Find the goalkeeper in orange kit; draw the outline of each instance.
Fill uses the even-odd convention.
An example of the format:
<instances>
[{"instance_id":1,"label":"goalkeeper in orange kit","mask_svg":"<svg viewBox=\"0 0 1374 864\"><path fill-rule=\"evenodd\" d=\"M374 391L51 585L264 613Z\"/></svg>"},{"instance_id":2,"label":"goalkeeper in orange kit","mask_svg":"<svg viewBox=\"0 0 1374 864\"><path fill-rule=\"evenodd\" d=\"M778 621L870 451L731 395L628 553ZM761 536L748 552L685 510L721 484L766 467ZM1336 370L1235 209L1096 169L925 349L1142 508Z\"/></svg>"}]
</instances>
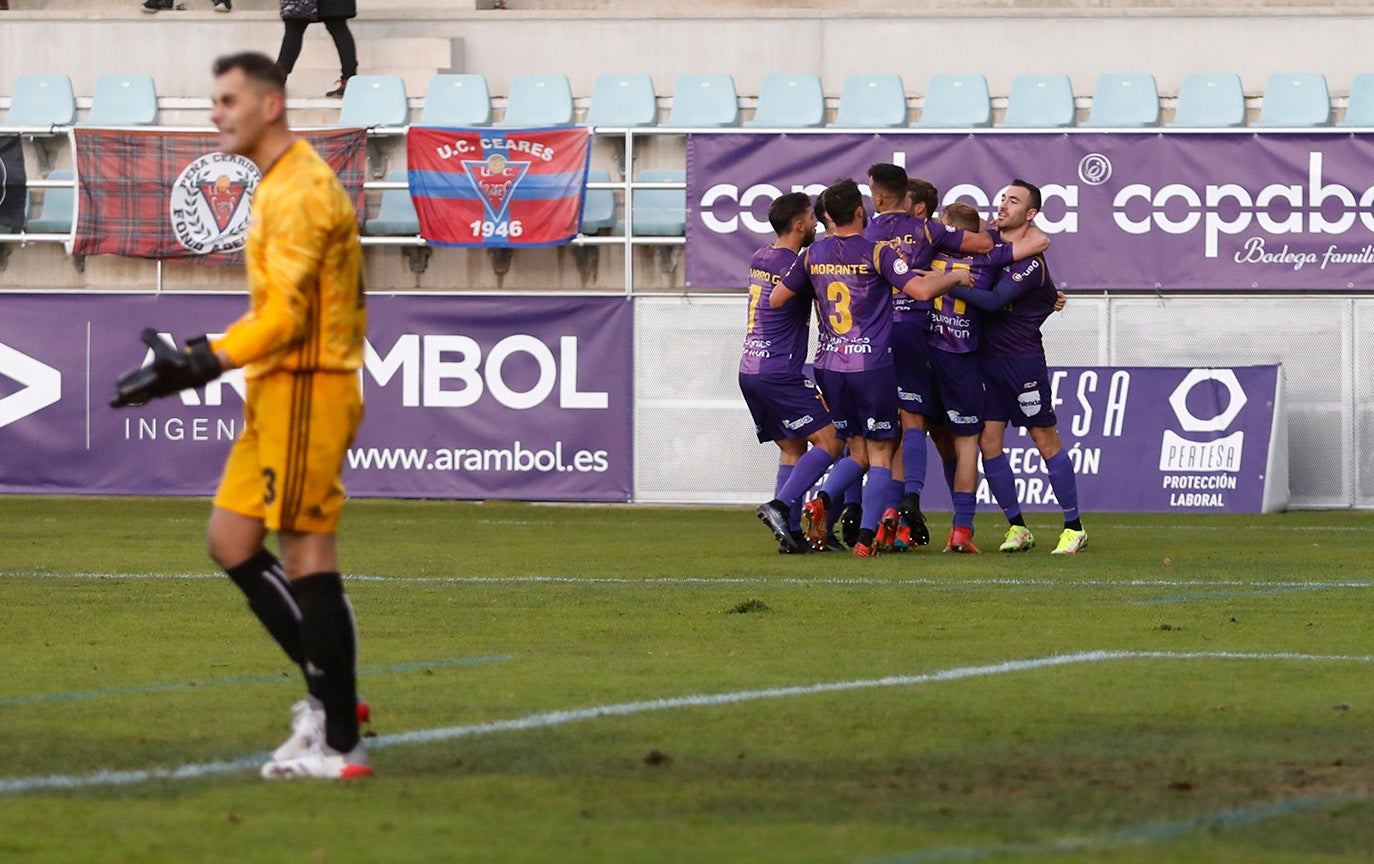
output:
<instances>
[{"instance_id":1,"label":"goalkeeper in orange kit","mask_svg":"<svg viewBox=\"0 0 1374 864\"><path fill-rule=\"evenodd\" d=\"M369 710L356 695L356 627L338 570L336 534L343 499L342 465L364 413L359 380L366 323L361 251L354 205L335 174L306 141L296 138L285 122L285 73L266 55L250 52L217 59L211 120L219 131L222 151L251 158L263 174L253 198L245 253L251 308L219 340L193 339L181 353L155 344L153 365L131 372L119 380L112 405L134 405L208 382L227 369L244 367L247 384L244 429L228 456L207 530L209 554L246 594L251 609L305 675L309 697L295 705L292 735L263 767L263 777L346 779L371 774L358 726ZM267 532L278 532L281 559L264 547Z\"/></svg>"}]
</instances>

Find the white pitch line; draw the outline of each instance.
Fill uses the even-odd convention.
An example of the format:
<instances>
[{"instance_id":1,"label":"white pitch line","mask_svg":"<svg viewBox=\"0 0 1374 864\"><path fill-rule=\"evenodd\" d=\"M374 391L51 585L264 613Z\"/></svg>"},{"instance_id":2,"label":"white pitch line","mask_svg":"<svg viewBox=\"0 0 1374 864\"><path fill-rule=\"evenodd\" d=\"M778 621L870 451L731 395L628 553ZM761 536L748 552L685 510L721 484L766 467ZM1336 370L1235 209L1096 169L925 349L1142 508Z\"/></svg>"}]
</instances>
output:
<instances>
[{"instance_id":1,"label":"white pitch line","mask_svg":"<svg viewBox=\"0 0 1374 864\"><path fill-rule=\"evenodd\" d=\"M1122 660L1235 660L1374 663L1374 655L1322 655L1293 653L1105 651L1092 651L952 669L930 673L665 698L537 713L520 718L378 736L368 740L369 748L436 742L506 732L546 728L586 720L684 708L719 706L761 700L866 689L917 685L960 680L1071 665ZM47 789L72 789L124 785L149 781L193 779L240 772L257 767L268 757L264 752L236 760L183 765L172 769L158 768L145 770L101 771L84 775L56 775L0 779L0 795L23 793Z\"/></svg>"},{"instance_id":2,"label":"white pitch line","mask_svg":"<svg viewBox=\"0 0 1374 864\"><path fill-rule=\"evenodd\" d=\"M1092 579L998 578L974 579L948 579L925 577L901 579L822 577L669 577L658 578L549 576L420 576L346 575L345 582L360 582L469 585L494 584L643 585L776 585L785 586L808 585L914 587L947 587L1142 588L1219 588L1366 589L1374 587L1374 580L1356 580L1329 582L1268 580ZM0 571L0 579L109 580L215 580L227 578L222 574L149 574L101 572L59 573Z\"/></svg>"}]
</instances>

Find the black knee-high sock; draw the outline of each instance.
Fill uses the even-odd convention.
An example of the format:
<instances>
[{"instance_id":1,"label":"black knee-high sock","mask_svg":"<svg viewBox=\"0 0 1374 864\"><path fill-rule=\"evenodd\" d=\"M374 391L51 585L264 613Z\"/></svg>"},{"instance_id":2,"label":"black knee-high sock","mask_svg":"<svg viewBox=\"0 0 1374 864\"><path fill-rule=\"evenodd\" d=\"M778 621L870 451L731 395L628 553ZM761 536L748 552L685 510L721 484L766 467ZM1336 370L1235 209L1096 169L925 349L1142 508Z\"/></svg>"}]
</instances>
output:
<instances>
[{"instance_id":1,"label":"black knee-high sock","mask_svg":"<svg viewBox=\"0 0 1374 864\"><path fill-rule=\"evenodd\" d=\"M300 631L301 611L278 559L266 549L261 549L241 565L228 569L228 575L246 596L250 608L292 661L302 668L303 675L305 658L302 647ZM318 697L310 677L306 675L306 683L311 695Z\"/></svg>"},{"instance_id":2,"label":"black knee-high sock","mask_svg":"<svg viewBox=\"0 0 1374 864\"><path fill-rule=\"evenodd\" d=\"M326 743L337 752L351 751L359 742L359 726L357 717L356 670L357 638L352 610L345 595L340 575L334 571L306 575L292 581L292 587L301 611L300 634L307 675L313 682L312 691L324 703Z\"/></svg>"}]
</instances>

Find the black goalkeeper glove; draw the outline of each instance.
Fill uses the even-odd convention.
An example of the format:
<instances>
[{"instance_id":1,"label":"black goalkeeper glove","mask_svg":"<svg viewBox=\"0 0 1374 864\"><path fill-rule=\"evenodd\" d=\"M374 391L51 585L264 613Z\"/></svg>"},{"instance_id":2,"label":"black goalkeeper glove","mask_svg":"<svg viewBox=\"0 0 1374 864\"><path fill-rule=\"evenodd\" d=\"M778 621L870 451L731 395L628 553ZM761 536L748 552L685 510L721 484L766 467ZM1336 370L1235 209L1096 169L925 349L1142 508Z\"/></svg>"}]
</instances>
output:
<instances>
[{"instance_id":1,"label":"black goalkeeper glove","mask_svg":"<svg viewBox=\"0 0 1374 864\"><path fill-rule=\"evenodd\" d=\"M189 388L198 387L220 376L223 371L220 361L210 347L207 337L203 335L191 339L183 351L176 350L159 337L156 330L148 328L142 331L141 340L153 350L154 358L152 364L134 369L121 376L116 383L115 393L110 402L111 407L138 406L156 398L161 398Z\"/></svg>"}]
</instances>

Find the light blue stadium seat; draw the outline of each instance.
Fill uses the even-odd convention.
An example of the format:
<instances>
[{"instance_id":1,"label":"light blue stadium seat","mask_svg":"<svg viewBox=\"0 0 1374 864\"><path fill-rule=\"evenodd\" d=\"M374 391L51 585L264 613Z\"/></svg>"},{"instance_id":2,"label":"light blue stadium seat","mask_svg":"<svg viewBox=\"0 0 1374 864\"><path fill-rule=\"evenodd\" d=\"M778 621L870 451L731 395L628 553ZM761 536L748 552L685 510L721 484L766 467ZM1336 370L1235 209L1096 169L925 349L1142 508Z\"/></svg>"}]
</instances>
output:
<instances>
[{"instance_id":1,"label":"light blue stadium seat","mask_svg":"<svg viewBox=\"0 0 1374 864\"><path fill-rule=\"evenodd\" d=\"M595 234L602 230L614 228L616 224L616 206L614 189L587 189L583 205L580 228L582 234ZM588 169L587 182L610 182L611 176L608 171L601 169Z\"/></svg>"},{"instance_id":2,"label":"light blue stadium seat","mask_svg":"<svg viewBox=\"0 0 1374 864\"><path fill-rule=\"evenodd\" d=\"M418 124L425 126L454 127L481 127L490 125L491 119L490 95L485 77L479 74L448 74L441 73L431 76Z\"/></svg>"},{"instance_id":3,"label":"light blue stadium seat","mask_svg":"<svg viewBox=\"0 0 1374 864\"><path fill-rule=\"evenodd\" d=\"M1374 73L1360 73L1353 79L1345 116L1337 125L1341 126L1374 127Z\"/></svg>"},{"instance_id":4,"label":"light blue stadium seat","mask_svg":"<svg viewBox=\"0 0 1374 864\"><path fill-rule=\"evenodd\" d=\"M937 74L930 79L925 95L922 116L911 126L925 128L968 128L989 126L991 122L990 98L986 80L981 74Z\"/></svg>"},{"instance_id":5,"label":"light blue stadium seat","mask_svg":"<svg viewBox=\"0 0 1374 864\"><path fill-rule=\"evenodd\" d=\"M409 120L407 96L403 79L398 75L357 75L348 80L343 98L338 122L334 125L339 128L368 128L376 126L406 126Z\"/></svg>"},{"instance_id":6,"label":"light blue stadium seat","mask_svg":"<svg viewBox=\"0 0 1374 864\"><path fill-rule=\"evenodd\" d=\"M657 108L655 92L651 76L643 74L607 74L598 76L594 84L586 122L590 126L631 127L654 126L657 120Z\"/></svg>"},{"instance_id":7,"label":"light blue stadium seat","mask_svg":"<svg viewBox=\"0 0 1374 864\"><path fill-rule=\"evenodd\" d=\"M1005 116L999 126L1011 128L1062 128L1074 125L1075 109L1071 82L1067 75L1057 74L1019 74L1013 80L1009 94Z\"/></svg>"},{"instance_id":8,"label":"light blue stadium seat","mask_svg":"<svg viewBox=\"0 0 1374 864\"><path fill-rule=\"evenodd\" d=\"M884 128L905 127L907 123L907 104L905 90L900 76L893 74L877 75L848 75L844 82L835 119L829 126L843 128Z\"/></svg>"},{"instance_id":9,"label":"light blue stadium seat","mask_svg":"<svg viewBox=\"0 0 1374 864\"><path fill-rule=\"evenodd\" d=\"M667 126L685 128L715 128L737 126L739 113L737 92L733 77L727 74L707 75L684 75L679 78L673 93Z\"/></svg>"},{"instance_id":10,"label":"light blue stadium seat","mask_svg":"<svg viewBox=\"0 0 1374 864\"><path fill-rule=\"evenodd\" d=\"M74 122L76 113L76 102L70 78L65 75L23 75L17 79L14 88L7 123L14 126L49 127L55 125L70 125Z\"/></svg>"},{"instance_id":11,"label":"light blue stadium seat","mask_svg":"<svg viewBox=\"0 0 1374 864\"><path fill-rule=\"evenodd\" d=\"M685 231L686 211L686 193L685 189L658 189L640 190L633 193L633 210L634 234L644 236L683 236ZM646 169L640 173L639 180L647 182L685 182L686 172L680 169Z\"/></svg>"},{"instance_id":12,"label":"light blue stadium seat","mask_svg":"<svg viewBox=\"0 0 1374 864\"><path fill-rule=\"evenodd\" d=\"M1136 128L1158 126L1160 114L1159 98L1156 80L1151 73L1106 73L1098 77L1093 96L1089 117L1080 125L1086 127Z\"/></svg>"},{"instance_id":13,"label":"light blue stadium seat","mask_svg":"<svg viewBox=\"0 0 1374 864\"><path fill-rule=\"evenodd\" d=\"M567 76L562 74L546 75L520 75L513 78L507 101L506 115L498 125L505 127L539 127L572 125L574 109L571 89Z\"/></svg>"},{"instance_id":14,"label":"light blue stadium seat","mask_svg":"<svg viewBox=\"0 0 1374 864\"><path fill-rule=\"evenodd\" d=\"M1230 73L1220 74L1195 73L1186 76L1181 83L1175 116L1170 126L1186 128L1215 128L1238 127L1245 125L1245 111L1244 94L1239 76Z\"/></svg>"},{"instance_id":15,"label":"light blue stadium seat","mask_svg":"<svg viewBox=\"0 0 1374 864\"><path fill-rule=\"evenodd\" d=\"M43 204L40 215L36 218L30 218L25 229L28 233L45 234L71 234L75 205L75 187L45 187L43 191ZM63 169L50 171L47 180L74 180L74 171Z\"/></svg>"},{"instance_id":16,"label":"light blue stadium seat","mask_svg":"<svg viewBox=\"0 0 1374 864\"><path fill-rule=\"evenodd\" d=\"M105 74L98 79L92 99L91 111L82 125L99 126L126 126L155 125L158 118L158 110L156 90L152 77L148 75Z\"/></svg>"},{"instance_id":17,"label":"light blue stadium seat","mask_svg":"<svg viewBox=\"0 0 1374 864\"><path fill-rule=\"evenodd\" d=\"M769 73L763 81L754 118L744 125L753 127L776 128L810 128L823 126L825 117L824 97L819 76L812 74Z\"/></svg>"},{"instance_id":18,"label":"light blue stadium seat","mask_svg":"<svg viewBox=\"0 0 1374 864\"><path fill-rule=\"evenodd\" d=\"M418 219L408 187L399 189L383 189L377 216L366 222L366 233L375 236L408 236L420 234L420 228ZM386 173L386 180L390 182L408 182L408 171L404 169L397 169Z\"/></svg>"},{"instance_id":19,"label":"light blue stadium seat","mask_svg":"<svg viewBox=\"0 0 1374 864\"><path fill-rule=\"evenodd\" d=\"M1330 96L1325 76L1318 73L1273 73L1267 81L1260 113L1255 125L1271 127L1319 127L1329 125L1331 113Z\"/></svg>"}]
</instances>

